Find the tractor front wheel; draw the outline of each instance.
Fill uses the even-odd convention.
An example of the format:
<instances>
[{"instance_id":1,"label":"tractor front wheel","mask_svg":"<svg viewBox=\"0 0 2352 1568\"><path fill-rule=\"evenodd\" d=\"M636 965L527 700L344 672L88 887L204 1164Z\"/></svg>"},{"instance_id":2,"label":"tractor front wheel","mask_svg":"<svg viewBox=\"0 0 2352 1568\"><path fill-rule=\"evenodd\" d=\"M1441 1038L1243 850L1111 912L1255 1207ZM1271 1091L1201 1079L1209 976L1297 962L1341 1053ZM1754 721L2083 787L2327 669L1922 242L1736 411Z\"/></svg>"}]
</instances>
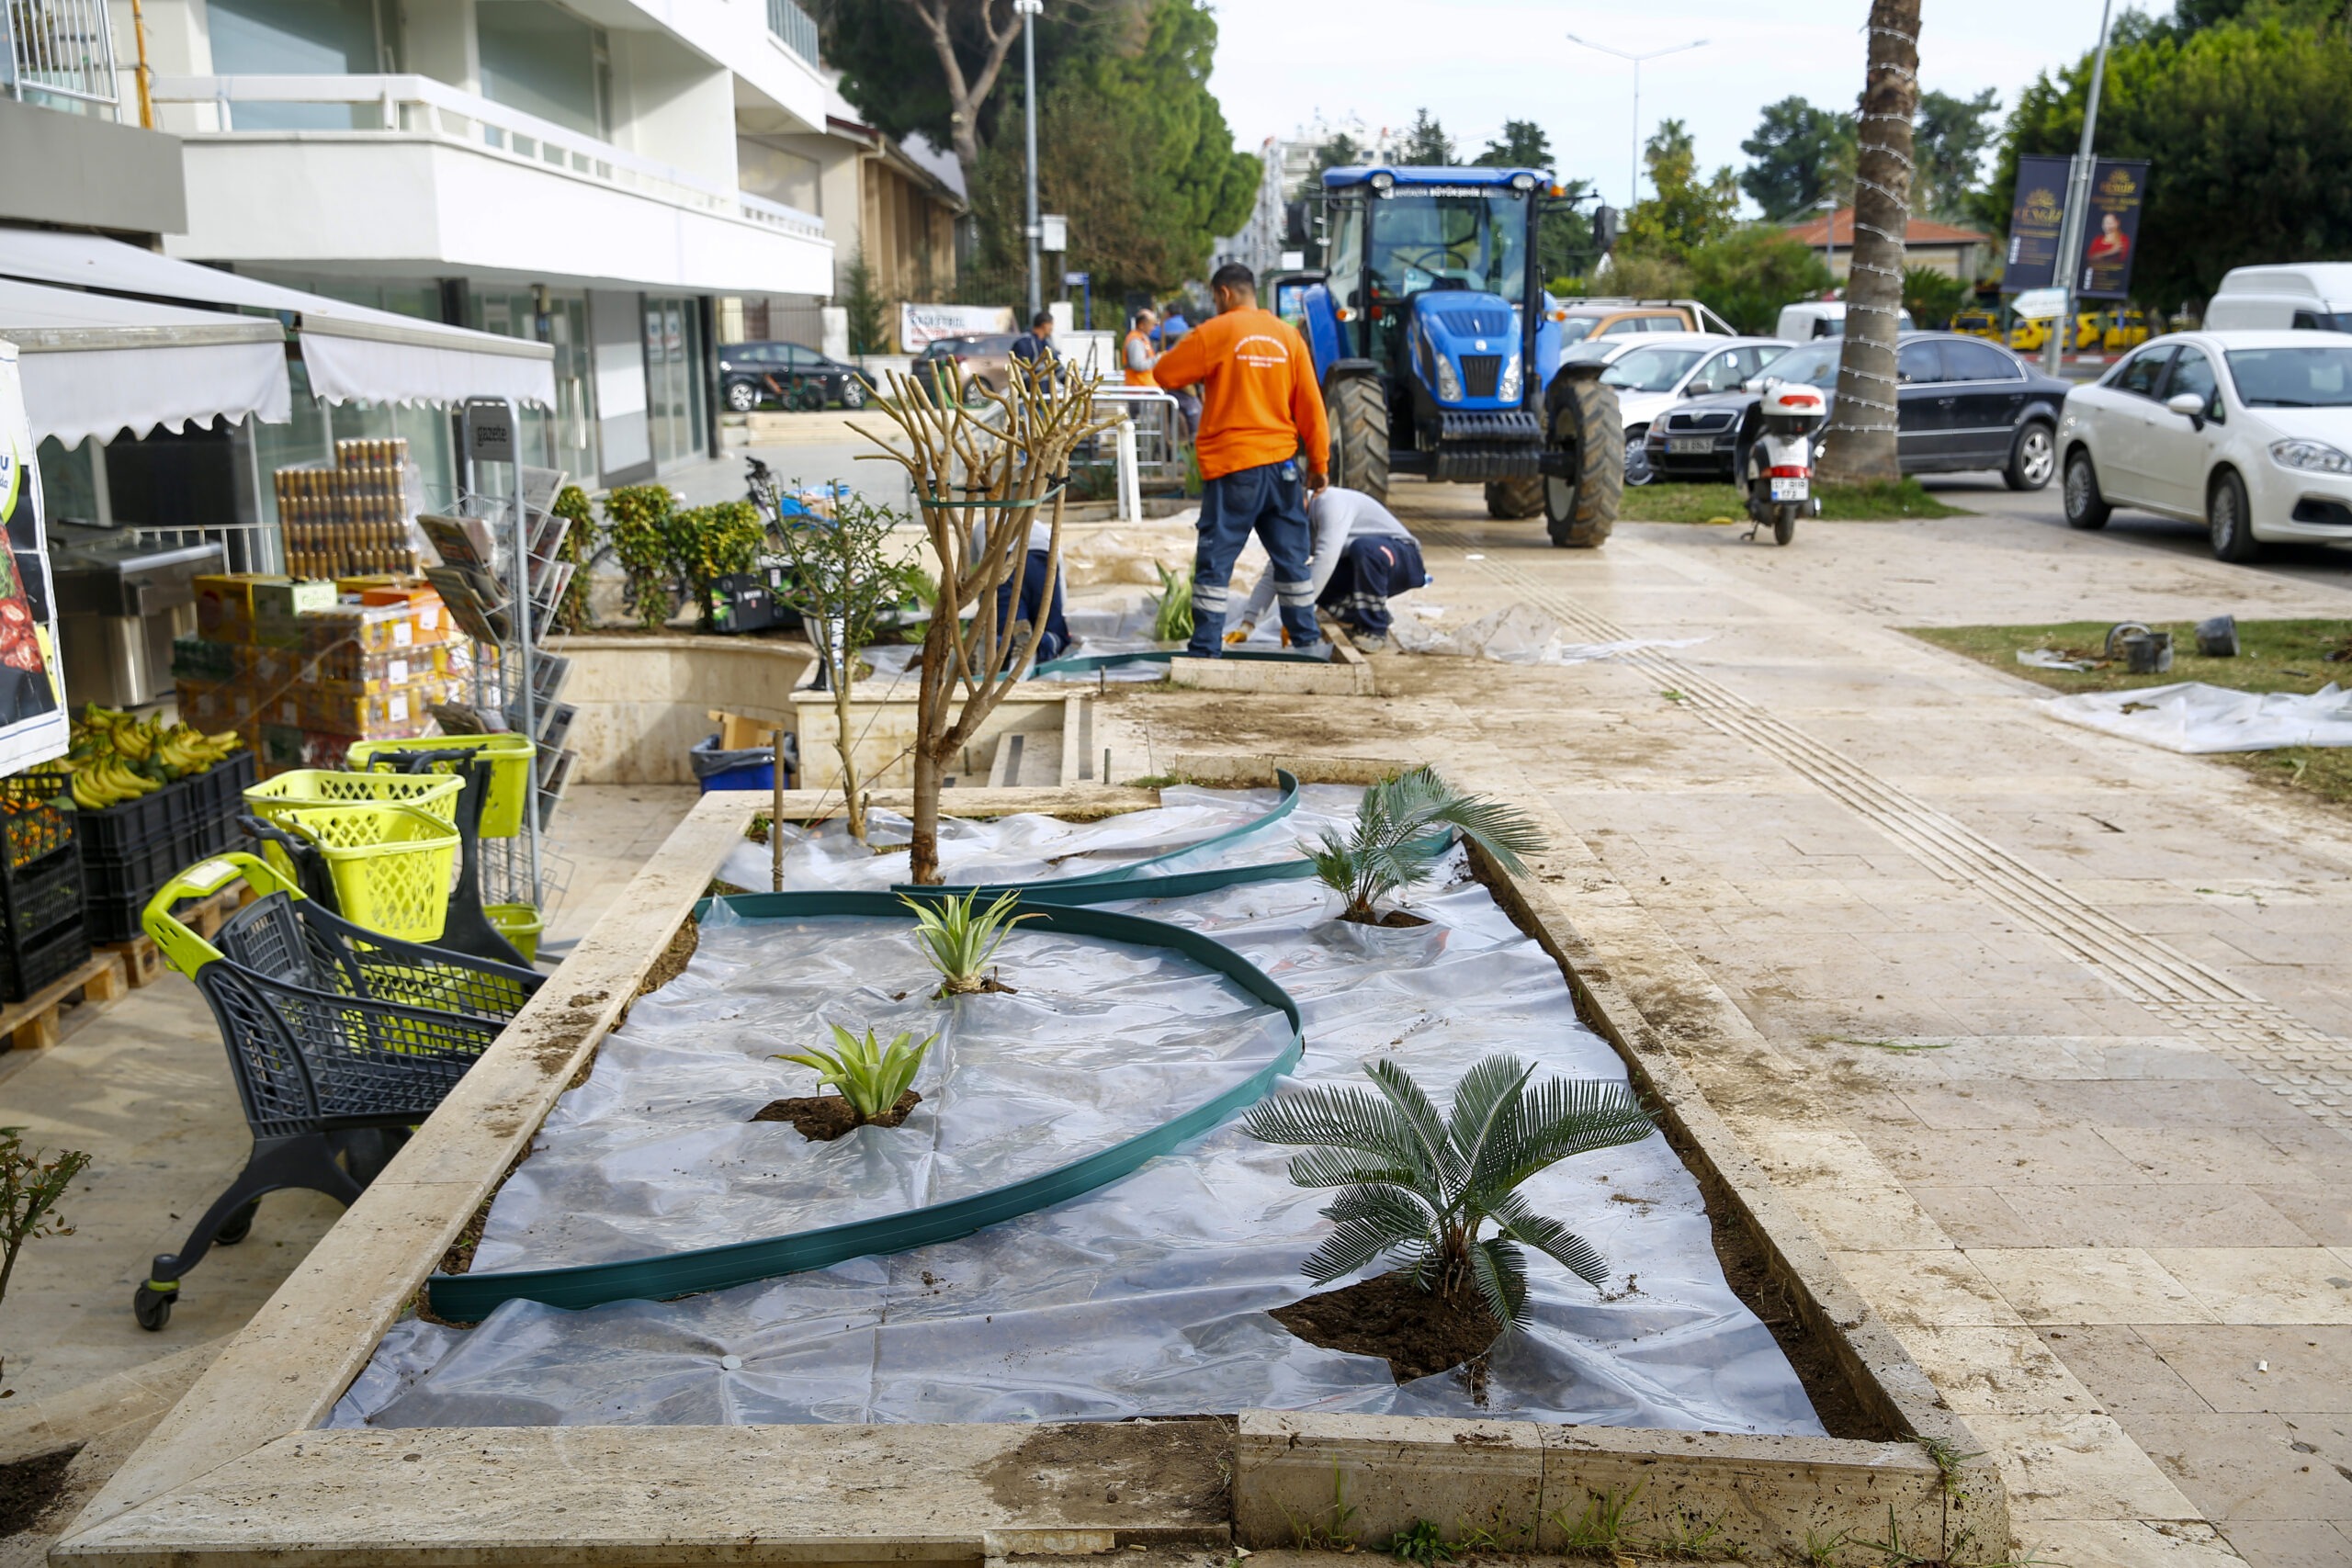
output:
<instances>
[{"instance_id":1,"label":"tractor front wheel","mask_svg":"<svg viewBox=\"0 0 2352 1568\"><path fill-rule=\"evenodd\" d=\"M1389 480L1389 426L1385 389L1377 378L1361 374L1340 380L1329 398L1333 453L1332 484L1385 501Z\"/></svg>"},{"instance_id":2,"label":"tractor front wheel","mask_svg":"<svg viewBox=\"0 0 2352 1568\"><path fill-rule=\"evenodd\" d=\"M1563 375L1555 378L1546 396L1545 421L1548 449L1574 455L1574 478L1548 475L1543 479L1543 507L1550 537L1555 547L1593 548L1607 541L1620 513L1624 483L1624 432L1615 389L1589 378L1571 380Z\"/></svg>"},{"instance_id":3,"label":"tractor front wheel","mask_svg":"<svg viewBox=\"0 0 2352 1568\"><path fill-rule=\"evenodd\" d=\"M1544 482L1540 475L1486 481L1484 492L1487 510L1491 517L1501 520L1521 520L1538 515L1544 508Z\"/></svg>"}]
</instances>

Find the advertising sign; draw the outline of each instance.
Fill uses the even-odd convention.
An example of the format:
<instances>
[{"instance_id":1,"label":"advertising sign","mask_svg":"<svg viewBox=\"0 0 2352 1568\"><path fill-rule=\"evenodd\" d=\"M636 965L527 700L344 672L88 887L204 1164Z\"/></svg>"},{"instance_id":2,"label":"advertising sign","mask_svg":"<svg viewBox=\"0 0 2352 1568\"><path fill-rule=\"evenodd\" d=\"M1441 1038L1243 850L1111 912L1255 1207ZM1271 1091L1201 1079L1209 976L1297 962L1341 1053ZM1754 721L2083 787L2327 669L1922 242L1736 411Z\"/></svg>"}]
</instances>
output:
<instances>
[{"instance_id":1,"label":"advertising sign","mask_svg":"<svg viewBox=\"0 0 2352 1568\"><path fill-rule=\"evenodd\" d=\"M2086 218L2083 251L2075 278L2076 297L2090 299L2121 299L2127 297L2149 165L2145 160L2099 160L2095 164Z\"/></svg>"},{"instance_id":2,"label":"advertising sign","mask_svg":"<svg viewBox=\"0 0 2352 1568\"><path fill-rule=\"evenodd\" d=\"M70 740L43 522L40 472L22 392L16 345L0 341L0 532L5 532L8 548L0 554L0 773L13 773L65 753Z\"/></svg>"},{"instance_id":3,"label":"advertising sign","mask_svg":"<svg viewBox=\"0 0 2352 1568\"><path fill-rule=\"evenodd\" d=\"M936 339L964 335L1010 333L1015 331L1013 312L1010 307L908 303L901 305L900 352L918 355Z\"/></svg>"},{"instance_id":4,"label":"advertising sign","mask_svg":"<svg viewBox=\"0 0 2352 1568\"><path fill-rule=\"evenodd\" d=\"M2001 292L2015 293L2058 283L2058 251L2071 159L2064 157L2028 156L2019 159Z\"/></svg>"}]
</instances>

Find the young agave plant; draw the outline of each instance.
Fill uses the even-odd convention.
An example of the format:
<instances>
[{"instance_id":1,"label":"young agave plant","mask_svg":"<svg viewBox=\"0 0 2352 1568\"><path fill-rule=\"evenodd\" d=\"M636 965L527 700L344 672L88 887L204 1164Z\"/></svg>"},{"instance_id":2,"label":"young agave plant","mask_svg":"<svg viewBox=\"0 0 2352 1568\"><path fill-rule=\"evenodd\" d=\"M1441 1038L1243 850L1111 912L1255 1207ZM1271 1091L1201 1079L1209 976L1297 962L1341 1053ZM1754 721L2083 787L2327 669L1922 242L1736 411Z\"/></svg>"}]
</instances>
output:
<instances>
[{"instance_id":1,"label":"young agave plant","mask_svg":"<svg viewBox=\"0 0 2352 1568\"><path fill-rule=\"evenodd\" d=\"M1352 833L1344 840L1329 828L1306 852L1319 879L1348 900L1341 919L1373 924L1377 901L1425 875L1445 849L1444 829L1453 829L1479 846L1513 875L1524 871L1523 855L1541 852L1545 840L1532 820L1508 804L1456 792L1433 767L1425 766L1385 778L1364 791Z\"/></svg>"},{"instance_id":2,"label":"young agave plant","mask_svg":"<svg viewBox=\"0 0 2352 1568\"><path fill-rule=\"evenodd\" d=\"M1530 1089L1533 1066L1504 1054L1480 1061L1460 1080L1449 1115L1442 1116L1404 1067L1384 1058L1366 1068L1378 1091L1319 1085L1260 1103L1244 1122L1248 1132L1265 1142L1308 1146L1290 1162L1290 1178L1300 1186L1341 1190L1324 1213L1338 1227L1306 1261L1302 1271L1316 1283L1327 1283L1387 1254L1424 1289L1453 1299L1473 1289L1497 1320L1513 1327L1525 1322L1524 1247L1535 1247L1597 1286L1608 1278L1607 1265L1593 1247L1555 1220L1533 1213L1516 1190L1535 1173L1576 1154L1637 1141L1651 1132L1652 1120L1626 1084L1555 1079Z\"/></svg>"},{"instance_id":3,"label":"young agave plant","mask_svg":"<svg viewBox=\"0 0 2352 1568\"><path fill-rule=\"evenodd\" d=\"M959 897L921 898L901 895L901 901L912 911L918 923L918 937L928 958L944 978L937 997L979 992L989 987L985 972L999 946L1020 920L1041 917L1035 911L1014 915L1018 893L1004 893L984 910L978 908L978 888Z\"/></svg>"},{"instance_id":4,"label":"young agave plant","mask_svg":"<svg viewBox=\"0 0 2352 1568\"><path fill-rule=\"evenodd\" d=\"M862 1038L837 1024L830 1026L839 1049L832 1053L816 1047L802 1053L778 1054L773 1058L808 1066L819 1072L820 1083L833 1085L849 1103L856 1126L881 1120L889 1113L910 1086L936 1034L911 1047L912 1032L899 1033L887 1045L881 1043L871 1027Z\"/></svg>"}]
</instances>

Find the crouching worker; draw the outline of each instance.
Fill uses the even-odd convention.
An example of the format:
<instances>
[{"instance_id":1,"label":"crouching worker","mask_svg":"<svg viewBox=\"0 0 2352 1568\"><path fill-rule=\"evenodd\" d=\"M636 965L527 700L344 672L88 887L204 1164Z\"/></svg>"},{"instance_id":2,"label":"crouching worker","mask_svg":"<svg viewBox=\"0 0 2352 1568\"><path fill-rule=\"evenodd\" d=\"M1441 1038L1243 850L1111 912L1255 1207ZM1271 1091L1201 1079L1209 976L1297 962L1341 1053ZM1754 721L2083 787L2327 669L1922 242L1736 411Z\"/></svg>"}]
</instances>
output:
<instances>
[{"instance_id":1,"label":"crouching worker","mask_svg":"<svg viewBox=\"0 0 2352 1568\"><path fill-rule=\"evenodd\" d=\"M1204 389L1196 453L1204 487L1193 575L1192 654L1215 658L1222 652L1231 570L1252 532L1263 542L1271 557L1283 624L1294 650L1329 653L1316 622L1306 497L1326 488L1329 436L1327 417L1307 349L1295 328L1257 306L1253 274L1244 265L1230 263L1216 272L1211 286L1220 312L1161 354L1152 370L1159 386L1171 391L1198 383Z\"/></svg>"},{"instance_id":2,"label":"crouching worker","mask_svg":"<svg viewBox=\"0 0 2352 1568\"><path fill-rule=\"evenodd\" d=\"M1310 584L1315 603L1348 626L1358 647L1371 652L1385 649L1392 620L1387 600L1430 582L1418 544L1405 525L1378 501L1359 491L1327 487L1310 499L1307 505L1313 537ZM1274 570L1270 566L1261 576L1227 643L1243 641L1272 606L1277 592Z\"/></svg>"},{"instance_id":3,"label":"crouching worker","mask_svg":"<svg viewBox=\"0 0 2352 1568\"><path fill-rule=\"evenodd\" d=\"M1015 581L1009 579L997 588L995 613L1000 629L1007 624L1008 615L1015 623L1041 628L1033 663L1042 663L1060 656L1071 640L1066 619L1063 588L1057 573L1049 584L1047 577L1052 532L1050 524L1040 519L1031 524L1024 560L1017 582L1019 598L1014 604ZM976 558L984 547L984 525L974 524L970 548ZM1022 642L1016 636L1009 652L1008 666L1018 660Z\"/></svg>"}]
</instances>

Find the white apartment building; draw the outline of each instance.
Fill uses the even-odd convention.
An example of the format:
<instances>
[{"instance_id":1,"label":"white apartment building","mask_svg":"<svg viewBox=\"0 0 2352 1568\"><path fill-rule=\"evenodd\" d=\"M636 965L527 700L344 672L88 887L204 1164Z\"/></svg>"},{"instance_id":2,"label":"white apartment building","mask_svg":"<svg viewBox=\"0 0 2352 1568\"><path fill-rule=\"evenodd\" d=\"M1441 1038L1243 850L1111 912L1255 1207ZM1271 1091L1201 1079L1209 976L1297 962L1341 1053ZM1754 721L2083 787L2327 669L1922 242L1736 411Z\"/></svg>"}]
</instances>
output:
<instances>
[{"instance_id":1,"label":"white apartment building","mask_svg":"<svg viewBox=\"0 0 2352 1568\"><path fill-rule=\"evenodd\" d=\"M563 468L592 488L643 479L711 452L716 425L708 368L718 301L750 295L814 300L835 290L836 254L808 183L776 151L826 131L831 92L819 69L815 22L787 0L149 0L141 6L155 126L183 139L187 187L186 231L163 236L167 254L372 306L552 344L559 406L525 421L537 460ZM110 9L124 105L136 101L129 64L141 56L128 3ZM447 421L396 409L384 417L425 455L447 442ZM338 419L298 388L289 451L317 443L315 423Z\"/></svg>"}]
</instances>

